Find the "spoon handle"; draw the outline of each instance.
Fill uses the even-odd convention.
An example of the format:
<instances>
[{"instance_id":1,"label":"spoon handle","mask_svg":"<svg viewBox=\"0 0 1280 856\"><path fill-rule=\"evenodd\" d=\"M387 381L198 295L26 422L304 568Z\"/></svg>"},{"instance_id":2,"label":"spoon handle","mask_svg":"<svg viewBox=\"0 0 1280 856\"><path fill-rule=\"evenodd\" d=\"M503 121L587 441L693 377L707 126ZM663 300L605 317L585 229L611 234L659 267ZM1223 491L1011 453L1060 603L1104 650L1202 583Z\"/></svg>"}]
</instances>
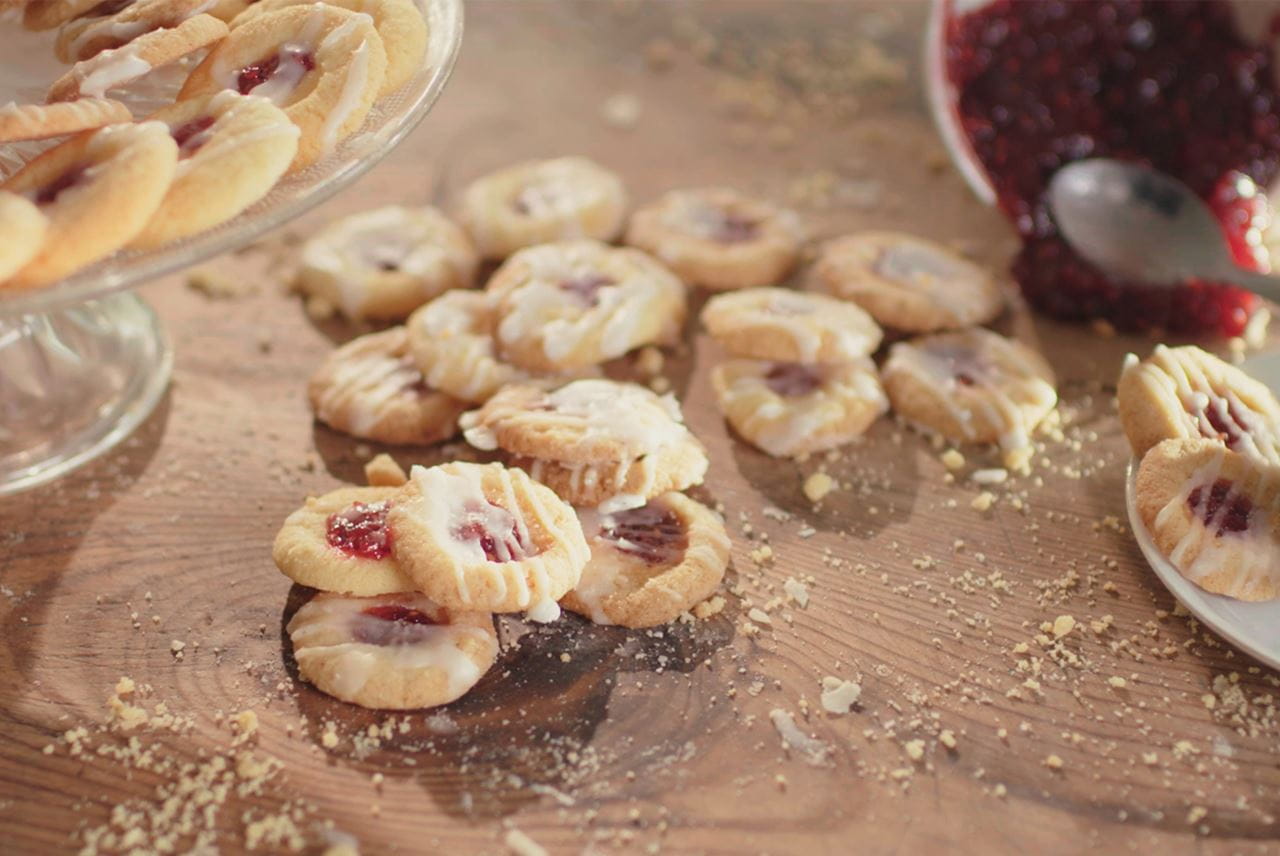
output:
<instances>
[{"instance_id":1,"label":"spoon handle","mask_svg":"<svg viewBox=\"0 0 1280 856\"><path fill-rule=\"evenodd\" d=\"M1214 279L1237 285L1274 302L1280 302L1280 277L1252 272L1235 267Z\"/></svg>"}]
</instances>

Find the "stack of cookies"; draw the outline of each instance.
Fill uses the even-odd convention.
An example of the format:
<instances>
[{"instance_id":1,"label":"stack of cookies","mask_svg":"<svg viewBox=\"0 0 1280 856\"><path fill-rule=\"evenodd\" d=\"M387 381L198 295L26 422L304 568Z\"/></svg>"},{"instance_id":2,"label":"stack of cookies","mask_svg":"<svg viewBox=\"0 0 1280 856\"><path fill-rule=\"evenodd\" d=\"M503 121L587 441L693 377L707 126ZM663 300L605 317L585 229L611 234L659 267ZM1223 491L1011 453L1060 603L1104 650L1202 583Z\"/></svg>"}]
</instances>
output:
<instances>
[{"instance_id":1,"label":"stack of cookies","mask_svg":"<svg viewBox=\"0 0 1280 856\"><path fill-rule=\"evenodd\" d=\"M1182 575L1206 591L1248 601L1280 598L1280 404L1269 388L1237 368L1194 346L1171 348L1160 345L1145 361L1129 355L1118 386L1120 417L1135 457L1140 460L1134 493L1139 515L1156 545Z\"/></svg>"},{"instance_id":2,"label":"stack of cookies","mask_svg":"<svg viewBox=\"0 0 1280 856\"><path fill-rule=\"evenodd\" d=\"M0 143L73 137L41 153L0 185L0 290L30 289L52 284L125 247L149 250L210 229L234 217L265 196L286 172L301 170L320 160L361 126L375 101L403 86L420 68L428 40L427 22L413 0L267 0L251 5L243 0L137 0L96 4L87 0L30 0L23 9L23 25L32 30L58 29L55 53L72 67L50 87L46 105L11 103L0 108ZM205 51L171 104L136 122L128 106L107 94L136 82L150 71Z\"/></svg>"}]
</instances>

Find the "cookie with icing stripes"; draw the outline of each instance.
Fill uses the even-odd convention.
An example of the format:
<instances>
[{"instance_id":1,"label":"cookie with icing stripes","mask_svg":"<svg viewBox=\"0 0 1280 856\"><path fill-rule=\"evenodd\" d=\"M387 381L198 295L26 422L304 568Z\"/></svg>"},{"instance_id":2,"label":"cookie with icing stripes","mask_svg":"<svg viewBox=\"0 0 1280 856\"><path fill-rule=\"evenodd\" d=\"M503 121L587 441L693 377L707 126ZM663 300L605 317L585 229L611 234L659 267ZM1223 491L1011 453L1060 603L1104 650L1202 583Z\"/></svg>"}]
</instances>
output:
<instances>
[{"instance_id":1,"label":"cookie with icing stripes","mask_svg":"<svg viewBox=\"0 0 1280 856\"><path fill-rule=\"evenodd\" d=\"M613 240L621 232L627 204L627 197L622 181L615 173L584 157L562 157L554 159L519 163L476 179L463 191L459 212L460 221L471 235L485 259L503 259L523 248L550 242L573 239Z\"/></svg>"},{"instance_id":2,"label":"cookie with icing stripes","mask_svg":"<svg viewBox=\"0 0 1280 856\"><path fill-rule=\"evenodd\" d=\"M936 334L894 344L881 374L893 410L909 422L955 442L998 443L1004 454L1006 465L1016 469L1024 469L1032 454L1031 436L1035 428L1054 410L1057 400L1054 372L1041 355L1026 345L982 328Z\"/></svg>"},{"instance_id":3,"label":"cookie with icing stripes","mask_svg":"<svg viewBox=\"0 0 1280 856\"><path fill-rule=\"evenodd\" d=\"M836 239L825 244L809 275L813 289L856 303L873 316L883 326L907 333L923 333L981 325L997 317L1004 308L1004 297L990 272L932 241L896 232L863 232Z\"/></svg>"},{"instance_id":4,"label":"cookie with icing stripes","mask_svg":"<svg viewBox=\"0 0 1280 856\"><path fill-rule=\"evenodd\" d=\"M262 15L238 27L219 43L191 73L180 92L179 101L227 89L263 97L282 108L302 133L292 169L303 169L328 154L361 126L382 86L386 67L386 51L370 16L321 3L302 6L291 6Z\"/></svg>"},{"instance_id":5,"label":"cookie with icing stripes","mask_svg":"<svg viewBox=\"0 0 1280 856\"><path fill-rule=\"evenodd\" d=\"M729 360L713 367L711 378L719 409L736 432L748 442L775 457L794 457L838 447L859 438L889 407L874 364L865 356L846 363L810 364L742 359Z\"/></svg>"},{"instance_id":6,"label":"cookie with icing stripes","mask_svg":"<svg viewBox=\"0 0 1280 856\"><path fill-rule=\"evenodd\" d=\"M354 436L391 444L427 445L447 439L457 432L457 418L466 407L464 403L427 385L410 352L405 328L397 327L356 338L331 353L308 383L308 396L317 419L335 429Z\"/></svg>"},{"instance_id":7,"label":"cookie with icing stripes","mask_svg":"<svg viewBox=\"0 0 1280 856\"><path fill-rule=\"evenodd\" d=\"M84 98L74 101L43 105L8 103L0 108L0 142L46 139L98 128L113 124L131 122L134 118L125 104L111 99Z\"/></svg>"},{"instance_id":8,"label":"cookie with icing stripes","mask_svg":"<svg viewBox=\"0 0 1280 856\"><path fill-rule=\"evenodd\" d=\"M498 355L494 337L495 319L491 300L483 291L455 290L442 294L415 312L406 323L411 349L417 364L429 384L465 401L483 403L505 386L527 380L526 372L502 360Z\"/></svg>"},{"instance_id":9,"label":"cookie with icing stripes","mask_svg":"<svg viewBox=\"0 0 1280 856\"><path fill-rule=\"evenodd\" d=\"M579 521L570 505L521 470L504 468L501 464L479 464L456 462L429 468L413 466L409 480L388 513L395 558L421 592L449 608L495 612L526 612L533 621L550 621L559 616L558 600L576 585L589 554Z\"/></svg>"},{"instance_id":10,"label":"cookie with icing stripes","mask_svg":"<svg viewBox=\"0 0 1280 856\"><path fill-rule=\"evenodd\" d=\"M715 290L725 290L776 285L787 276L798 260L803 234L798 217L794 213L725 187L674 190L636 211L629 222L625 242L653 254L687 283Z\"/></svg>"},{"instance_id":11,"label":"cookie with icing stripes","mask_svg":"<svg viewBox=\"0 0 1280 856\"><path fill-rule=\"evenodd\" d=\"M779 288L754 288L717 295L707 302L701 314L702 323L713 338L732 356L786 362L823 363L857 360L875 352L884 334L874 320L856 305L822 295Z\"/></svg>"},{"instance_id":12,"label":"cookie with icing stripes","mask_svg":"<svg viewBox=\"0 0 1280 856\"><path fill-rule=\"evenodd\" d=\"M1135 496L1138 512L1156 545L1182 575L1206 591L1248 601L1270 600L1280 596L1280 467L1237 453L1213 439L1173 439L1160 442L1143 457L1137 474Z\"/></svg>"},{"instance_id":13,"label":"cookie with icing stripes","mask_svg":"<svg viewBox=\"0 0 1280 856\"><path fill-rule=\"evenodd\" d=\"M637 508L602 515L591 509L578 510L592 555L577 586L561 600L561 606L591 619L596 624L643 628L669 623L711 595L721 583L729 561L730 543L723 521L708 508L679 493L666 493Z\"/></svg>"},{"instance_id":14,"label":"cookie with icing stripes","mask_svg":"<svg viewBox=\"0 0 1280 856\"><path fill-rule=\"evenodd\" d=\"M1130 354L1118 383L1119 416L1135 456L1139 458L1163 439L1211 438L1248 457L1280 465L1280 404L1270 389L1238 368L1197 347L1187 346L1174 348L1158 345L1150 357L1141 361Z\"/></svg>"},{"instance_id":15,"label":"cookie with icing stripes","mask_svg":"<svg viewBox=\"0 0 1280 856\"><path fill-rule=\"evenodd\" d=\"M116 3L102 4L63 25L60 29L55 44L55 53L62 62L71 63L89 59L105 50L116 49L150 31L176 27L183 22L206 11L209 4L208 0L135 0L118 8Z\"/></svg>"},{"instance_id":16,"label":"cookie with icing stripes","mask_svg":"<svg viewBox=\"0 0 1280 856\"><path fill-rule=\"evenodd\" d=\"M374 709L411 710L447 704L466 694L495 662L499 647L491 614L455 611L439 606L420 594L396 594L365 598L323 593L304 604L291 619L287 628L301 677L325 693L346 702Z\"/></svg>"}]
</instances>

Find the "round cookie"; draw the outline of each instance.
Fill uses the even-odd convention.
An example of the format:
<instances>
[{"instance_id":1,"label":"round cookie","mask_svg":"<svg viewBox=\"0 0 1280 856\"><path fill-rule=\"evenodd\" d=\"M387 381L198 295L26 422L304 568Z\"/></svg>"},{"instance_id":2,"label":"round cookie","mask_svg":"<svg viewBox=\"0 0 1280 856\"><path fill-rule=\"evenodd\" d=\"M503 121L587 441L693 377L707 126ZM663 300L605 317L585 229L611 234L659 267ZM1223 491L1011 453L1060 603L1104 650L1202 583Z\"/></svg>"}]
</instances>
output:
<instances>
[{"instance_id":1,"label":"round cookie","mask_svg":"<svg viewBox=\"0 0 1280 856\"><path fill-rule=\"evenodd\" d=\"M325 591L362 596L414 591L415 585L401 570L391 553L393 535L387 524L387 512L401 491L399 487L350 487L336 490L319 497L309 497L303 506L287 517L273 544L272 557L281 572L297 583Z\"/></svg>"},{"instance_id":2,"label":"round cookie","mask_svg":"<svg viewBox=\"0 0 1280 856\"><path fill-rule=\"evenodd\" d=\"M1233 452L1216 440L1202 439L1160 441L1141 459L1134 492L1139 514L1156 545L1183 576L1204 590L1246 601L1272 600L1280 595L1280 468Z\"/></svg>"},{"instance_id":3,"label":"round cookie","mask_svg":"<svg viewBox=\"0 0 1280 856\"><path fill-rule=\"evenodd\" d=\"M821 363L857 360L874 352L881 342L883 333L874 320L856 305L825 296L779 288L755 288L717 295L707 302L701 315L702 322L712 337L732 356L784 362Z\"/></svg>"},{"instance_id":4,"label":"round cookie","mask_svg":"<svg viewBox=\"0 0 1280 856\"><path fill-rule=\"evenodd\" d=\"M389 513L395 558L419 589L438 602L454 608L501 612L526 611L533 621L552 621L560 615L556 601L575 586L590 555L574 510L545 486L534 482L525 472L495 464L456 463L429 468L413 466L409 481Z\"/></svg>"},{"instance_id":5,"label":"round cookie","mask_svg":"<svg viewBox=\"0 0 1280 856\"><path fill-rule=\"evenodd\" d=\"M409 353L408 336L403 326L356 338L331 353L308 383L308 396L317 418L332 428L357 437L390 444L428 445L447 439L456 433L458 417L465 408L465 404L427 385Z\"/></svg>"},{"instance_id":6,"label":"round cookie","mask_svg":"<svg viewBox=\"0 0 1280 856\"><path fill-rule=\"evenodd\" d=\"M396 594L364 599L321 593L300 608L287 625L300 676L325 693L346 702L374 709L410 710L447 704L466 694L495 662L499 648L491 614L453 611L439 606L420 594Z\"/></svg>"},{"instance_id":7,"label":"round cookie","mask_svg":"<svg viewBox=\"0 0 1280 856\"><path fill-rule=\"evenodd\" d=\"M561 372L595 365L647 344L670 343L678 337L687 313L685 289L681 281L643 252L584 240L545 244L517 251L493 275L486 288L497 314L496 336L500 352L508 362L530 371Z\"/></svg>"},{"instance_id":8,"label":"round cookie","mask_svg":"<svg viewBox=\"0 0 1280 856\"><path fill-rule=\"evenodd\" d=\"M138 124L122 124L82 133L40 154L1 185L0 189L32 198L49 222L46 237L39 253L3 285L7 288L21 289L50 284L118 250L139 233L161 202L171 182L177 159L177 147L162 123L150 122Z\"/></svg>"},{"instance_id":9,"label":"round cookie","mask_svg":"<svg viewBox=\"0 0 1280 856\"><path fill-rule=\"evenodd\" d=\"M428 41L428 28L422 13L411 0L326 0L326 4L354 12L368 14L381 38L386 52L387 65L379 97L396 90L416 74L422 64ZM248 6L231 21L232 29L238 27L262 15L287 7L308 4L313 0L261 0Z\"/></svg>"},{"instance_id":10,"label":"round cookie","mask_svg":"<svg viewBox=\"0 0 1280 856\"><path fill-rule=\"evenodd\" d=\"M740 359L732 359L713 367L711 378L719 409L735 431L751 444L776 457L798 456L841 446L861 436L889 407L873 363L866 356L846 363L808 364Z\"/></svg>"},{"instance_id":11,"label":"round cookie","mask_svg":"<svg viewBox=\"0 0 1280 856\"><path fill-rule=\"evenodd\" d=\"M459 219L475 241L483 258L502 259L523 248L559 240L583 238L611 241L620 234L627 205L626 193L620 177L584 157L564 157L548 160L523 162L476 179L463 192L459 213Z\"/></svg>"},{"instance_id":12,"label":"round cookie","mask_svg":"<svg viewBox=\"0 0 1280 856\"><path fill-rule=\"evenodd\" d=\"M700 484L709 465L704 447L682 423L679 407L672 396L660 397L640 385L600 379L578 380L550 390L534 385L512 385L502 389L477 410L463 415L460 420L467 441L481 450L500 449L515 456L514 461L569 502L579 505L606 505L631 508L659 494Z\"/></svg>"},{"instance_id":13,"label":"round cookie","mask_svg":"<svg viewBox=\"0 0 1280 856\"><path fill-rule=\"evenodd\" d=\"M992 273L933 242L901 233L887 232L865 232L828 241L810 272L810 283L815 289L858 304L884 326L908 333L925 333L984 324L999 315L1004 307L1004 299Z\"/></svg>"},{"instance_id":14,"label":"round cookie","mask_svg":"<svg viewBox=\"0 0 1280 856\"><path fill-rule=\"evenodd\" d=\"M141 234L130 243L132 248L151 249L212 228L234 217L267 194L286 170L296 153L299 132L284 113L266 99L226 91L178 102L153 114L149 120L164 122L178 146L179 157L173 182L160 207Z\"/></svg>"},{"instance_id":15,"label":"round cookie","mask_svg":"<svg viewBox=\"0 0 1280 856\"><path fill-rule=\"evenodd\" d=\"M0 108L0 142L11 142L52 138L114 124L131 122L133 118L128 108L120 102L108 99L84 98L74 101L43 105L9 103Z\"/></svg>"},{"instance_id":16,"label":"round cookie","mask_svg":"<svg viewBox=\"0 0 1280 856\"><path fill-rule=\"evenodd\" d=\"M796 214L726 188L702 188L671 191L633 213L624 242L650 252L688 283L716 290L723 290L774 285L783 280L797 262L803 233Z\"/></svg>"},{"instance_id":17,"label":"round cookie","mask_svg":"<svg viewBox=\"0 0 1280 856\"><path fill-rule=\"evenodd\" d=\"M1166 439L1210 438L1254 459L1280 465L1280 404L1269 388L1236 367L1195 346L1171 348L1158 344L1150 357L1140 362L1130 354L1118 383L1119 416L1135 457L1142 458L1151 447Z\"/></svg>"},{"instance_id":18,"label":"round cookie","mask_svg":"<svg viewBox=\"0 0 1280 856\"><path fill-rule=\"evenodd\" d=\"M208 5L207 0L134 0L117 9L115 4L102 4L84 15L65 23L59 31L55 45L55 53L62 62L73 63L88 59L105 50L116 49L149 31L176 27L184 21L202 13Z\"/></svg>"},{"instance_id":19,"label":"round cookie","mask_svg":"<svg viewBox=\"0 0 1280 856\"><path fill-rule=\"evenodd\" d=\"M47 98L49 102L71 101L84 97L103 98L106 92L137 79L153 70L219 41L228 34L224 23L206 14L198 14L171 28L157 29L146 32L121 47L103 51L88 59L78 62L51 86Z\"/></svg>"},{"instance_id":20,"label":"round cookie","mask_svg":"<svg viewBox=\"0 0 1280 856\"><path fill-rule=\"evenodd\" d=\"M290 169L300 170L322 158L361 126L381 87L387 63L384 47L370 16L319 3L303 6L292 6L260 16L238 27L218 44L191 73L179 94L179 101L227 89L265 97L284 110L301 132L298 152Z\"/></svg>"},{"instance_id":21,"label":"round cookie","mask_svg":"<svg viewBox=\"0 0 1280 856\"><path fill-rule=\"evenodd\" d=\"M115 11L128 5L135 0L31 0L23 7L23 25L27 30L41 31L54 29L81 16L101 13L106 14L108 10Z\"/></svg>"},{"instance_id":22,"label":"round cookie","mask_svg":"<svg viewBox=\"0 0 1280 856\"><path fill-rule=\"evenodd\" d=\"M301 292L321 298L352 319L402 320L432 298L451 289L470 287L474 282L478 259L473 244L463 231L434 207L412 208L389 206L353 214L330 223L302 246L300 268L295 285Z\"/></svg>"},{"instance_id":23,"label":"round cookie","mask_svg":"<svg viewBox=\"0 0 1280 856\"><path fill-rule=\"evenodd\" d=\"M47 219L34 204L23 197L0 189L0 233L6 237L0 244L0 291L4 290L4 281L26 265L40 251L49 225Z\"/></svg>"},{"instance_id":24,"label":"round cookie","mask_svg":"<svg viewBox=\"0 0 1280 856\"><path fill-rule=\"evenodd\" d=\"M584 568L578 586L561 599L562 606L599 624L641 628L669 623L711 595L721 583L729 561L730 541L721 518L709 509L680 493L666 493L638 508L602 515L588 509L578 513L591 550L591 559Z\"/></svg>"},{"instance_id":25,"label":"round cookie","mask_svg":"<svg viewBox=\"0 0 1280 856\"><path fill-rule=\"evenodd\" d=\"M526 372L498 359L493 335L494 322L491 302L484 292L465 290L453 290L440 295L415 312L406 323L412 353L428 384L465 401L483 403L504 386L526 380Z\"/></svg>"},{"instance_id":26,"label":"round cookie","mask_svg":"<svg viewBox=\"0 0 1280 856\"><path fill-rule=\"evenodd\" d=\"M882 379L894 411L912 423L957 442L998 443L1004 453L1006 466L1023 470L1032 455L1031 432L1055 407L1057 400L1053 370L1038 353L1027 346L979 327L963 331L937 334L895 344L882 370Z\"/></svg>"}]
</instances>

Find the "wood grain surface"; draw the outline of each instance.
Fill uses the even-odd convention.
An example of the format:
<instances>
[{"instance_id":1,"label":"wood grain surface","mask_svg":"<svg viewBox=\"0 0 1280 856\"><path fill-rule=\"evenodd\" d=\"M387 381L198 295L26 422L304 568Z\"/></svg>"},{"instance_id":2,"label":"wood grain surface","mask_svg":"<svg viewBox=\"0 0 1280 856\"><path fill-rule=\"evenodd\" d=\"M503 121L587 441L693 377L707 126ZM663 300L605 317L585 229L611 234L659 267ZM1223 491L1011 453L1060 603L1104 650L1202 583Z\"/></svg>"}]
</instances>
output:
<instances>
[{"instance_id":1,"label":"wood grain surface","mask_svg":"<svg viewBox=\"0 0 1280 856\"><path fill-rule=\"evenodd\" d=\"M172 389L151 419L117 451L50 487L0 501L0 851L9 854L74 852L114 817L146 849L163 836L165 807L191 810L223 853L279 851L296 832L308 853L354 838L363 853L504 853L530 839L553 853L1266 853L1279 847L1277 678L1176 611L1122 523L1126 449L1115 415L1113 389L1122 354L1154 343L1052 324L1014 309L1001 326L1042 346L1060 374L1061 429L1044 437L1034 474L994 487L990 511L971 507L984 488L948 474L929 442L886 419L841 455L798 463L771 460L733 439L715 412L706 373L718 356L703 335L668 363L672 382L713 461L703 496L723 503L735 544L726 610L707 620L644 633L593 627L573 618L536 630L503 618L508 650L472 694L442 711L389 717L328 700L299 680L281 627L306 594L274 571L268 549L281 520L309 494L356 481L371 448L312 423L303 383L332 345L361 331L339 323L315 324L285 290L290 246L327 218L384 202L450 204L466 180L504 162L559 153L587 153L623 173L637 202L679 185L726 183L797 207L816 238L863 227L901 228L947 240L1001 270L1015 243L998 215L977 205L949 166L924 112L916 61L923 6L910 4L759 2L723 3L472 2L461 63L441 103L403 146L347 193L260 245L207 266L247 288L217 299L171 278L140 290L164 318L177 348ZM131 697L152 712L150 722L125 733L106 705L120 676L146 686ZM862 698L846 715L827 714L817 702L826 676L858 682ZM801 492L805 477L822 468L841 486L815 507ZM812 742L785 750L770 712L785 711ZM243 709L257 712L258 731L239 745L228 719ZM405 463L461 454L456 448L397 450ZM245 752L277 769L265 777L235 766ZM808 588L807 607L784 599L788 577ZM991 454L970 448L968 470L995 463Z\"/></svg>"}]
</instances>

